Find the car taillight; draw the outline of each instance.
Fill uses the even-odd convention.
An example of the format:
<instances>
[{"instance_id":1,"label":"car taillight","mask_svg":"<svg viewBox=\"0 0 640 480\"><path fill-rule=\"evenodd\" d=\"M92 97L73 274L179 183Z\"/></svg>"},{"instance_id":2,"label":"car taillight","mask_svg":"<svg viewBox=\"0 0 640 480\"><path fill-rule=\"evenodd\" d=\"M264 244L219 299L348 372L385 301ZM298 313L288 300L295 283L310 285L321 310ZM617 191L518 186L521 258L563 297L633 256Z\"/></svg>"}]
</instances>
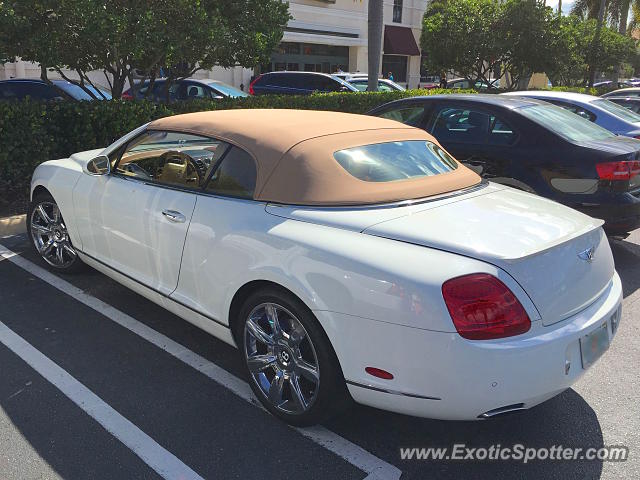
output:
<instances>
[{"instance_id":1,"label":"car taillight","mask_svg":"<svg viewBox=\"0 0 640 480\"><path fill-rule=\"evenodd\" d=\"M262 75L258 75L250 84L249 89L249 94L251 95L255 95L254 84L260 79Z\"/></svg>"},{"instance_id":2,"label":"car taillight","mask_svg":"<svg viewBox=\"0 0 640 480\"><path fill-rule=\"evenodd\" d=\"M600 163L596 165L596 168L599 178L605 180L629 180L640 173L640 161L620 161L614 162Z\"/></svg>"},{"instance_id":3,"label":"car taillight","mask_svg":"<svg viewBox=\"0 0 640 480\"><path fill-rule=\"evenodd\" d=\"M491 275L482 273L477 273L459 277L446 281L442 286L443 296L457 332L464 338L474 340L481 340L502 338L521 334L526 332L530 329L531 323L527 314L518 300L508 287L497 278Z\"/></svg>"},{"instance_id":4,"label":"car taillight","mask_svg":"<svg viewBox=\"0 0 640 480\"><path fill-rule=\"evenodd\" d=\"M121 99L124 100L133 100L133 96L128 92L124 92L123 94L122 92Z\"/></svg>"}]
</instances>

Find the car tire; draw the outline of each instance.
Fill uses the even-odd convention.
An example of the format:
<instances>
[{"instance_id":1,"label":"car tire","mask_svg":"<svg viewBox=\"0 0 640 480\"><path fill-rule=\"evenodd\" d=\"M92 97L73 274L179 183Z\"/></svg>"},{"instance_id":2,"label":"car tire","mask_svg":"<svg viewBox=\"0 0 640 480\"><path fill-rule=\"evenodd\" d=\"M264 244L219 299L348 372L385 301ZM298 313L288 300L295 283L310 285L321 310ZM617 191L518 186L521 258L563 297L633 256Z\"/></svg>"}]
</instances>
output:
<instances>
[{"instance_id":1,"label":"car tire","mask_svg":"<svg viewBox=\"0 0 640 480\"><path fill-rule=\"evenodd\" d=\"M287 423L296 426L307 426L317 424L346 409L352 402L336 355L324 331L311 311L293 294L277 288L267 288L252 293L242 306L236 326L236 337L251 388L264 407L275 416ZM274 327L273 316L277 319L278 327Z\"/></svg>"},{"instance_id":2,"label":"car tire","mask_svg":"<svg viewBox=\"0 0 640 480\"><path fill-rule=\"evenodd\" d=\"M74 273L83 269L85 265L80 259L77 252L73 246L60 210L54 198L46 191L35 196L29 204L27 216L27 232L32 246L40 258L50 270L65 273Z\"/></svg>"}]
</instances>

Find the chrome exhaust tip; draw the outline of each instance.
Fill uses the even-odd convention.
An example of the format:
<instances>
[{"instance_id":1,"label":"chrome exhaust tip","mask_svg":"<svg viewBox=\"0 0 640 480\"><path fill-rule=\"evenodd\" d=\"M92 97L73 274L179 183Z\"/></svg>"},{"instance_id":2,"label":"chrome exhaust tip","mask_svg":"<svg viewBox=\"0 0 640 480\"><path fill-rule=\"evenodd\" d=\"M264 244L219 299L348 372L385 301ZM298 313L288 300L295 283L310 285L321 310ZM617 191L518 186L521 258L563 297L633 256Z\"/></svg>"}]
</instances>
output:
<instances>
[{"instance_id":1,"label":"chrome exhaust tip","mask_svg":"<svg viewBox=\"0 0 640 480\"><path fill-rule=\"evenodd\" d=\"M483 419L492 418L497 416L520 411L525 410L524 403L518 403L514 404L505 406L490 410L478 416L478 418Z\"/></svg>"}]
</instances>

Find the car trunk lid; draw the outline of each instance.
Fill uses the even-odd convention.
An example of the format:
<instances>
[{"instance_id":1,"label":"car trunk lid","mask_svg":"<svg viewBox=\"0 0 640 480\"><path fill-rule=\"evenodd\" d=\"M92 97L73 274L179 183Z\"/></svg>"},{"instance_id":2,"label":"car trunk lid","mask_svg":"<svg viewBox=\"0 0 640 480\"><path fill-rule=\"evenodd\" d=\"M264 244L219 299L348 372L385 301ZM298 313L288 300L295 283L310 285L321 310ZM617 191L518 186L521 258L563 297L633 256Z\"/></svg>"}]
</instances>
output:
<instances>
[{"instance_id":1,"label":"car trunk lid","mask_svg":"<svg viewBox=\"0 0 640 480\"><path fill-rule=\"evenodd\" d=\"M482 260L497 266L509 273L525 290L539 311L544 325L550 325L578 312L594 301L606 287L614 273L613 259L607 239L600 227L602 222L546 199L510 189L492 190L489 194L462 198L454 202L380 222L364 229L363 233L439 249Z\"/></svg>"}]
</instances>

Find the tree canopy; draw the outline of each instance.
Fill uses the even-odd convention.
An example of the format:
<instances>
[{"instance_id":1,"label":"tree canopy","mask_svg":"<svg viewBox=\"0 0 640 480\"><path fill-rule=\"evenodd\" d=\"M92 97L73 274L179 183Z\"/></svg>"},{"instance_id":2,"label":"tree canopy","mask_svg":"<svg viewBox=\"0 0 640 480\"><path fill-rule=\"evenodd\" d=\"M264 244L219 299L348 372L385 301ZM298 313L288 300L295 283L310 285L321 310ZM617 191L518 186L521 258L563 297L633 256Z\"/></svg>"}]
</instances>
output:
<instances>
[{"instance_id":1,"label":"tree canopy","mask_svg":"<svg viewBox=\"0 0 640 480\"><path fill-rule=\"evenodd\" d=\"M507 0L501 3L490 0L436 0L430 5L424 16L421 42L427 68L434 71L453 71L474 83L480 81L490 84L489 77L506 78L507 88L525 88L529 78L535 72L546 72L554 83L573 85L581 83L588 78L589 68L604 72L612 72L621 62L630 61L635 54L635 43L630 37L620 34L614 29L603 27L598 42L594 42L597 21L593 19L584 20L575 16L566 17L558 16L541 0Z\"/></svg>"},{"instance_id":2,"label":"tree canopy","mask_svg":"<svg viewBox=\"0 0 640 480\"><path fill-rule=\"evenodd\" d=\"M127 80L132 81L134 71L142 72L148 78L154 79L161 69L171 78L182 78L190 75L199 69L208 69L216 65L227 67L238 65L251 67L266 61L282 37L284 27L289 19L288 5L278 0L108 0L15 0L0 2L0 52L9 58L20 57L25 60L39 63L42 67L55 70L64 76L63 68L74 70L80 79L77 83L83 86L91 81L86 73L96 70L103 71L111 84L113 97L119 98Z\"/></svg>"}]
</instances>

